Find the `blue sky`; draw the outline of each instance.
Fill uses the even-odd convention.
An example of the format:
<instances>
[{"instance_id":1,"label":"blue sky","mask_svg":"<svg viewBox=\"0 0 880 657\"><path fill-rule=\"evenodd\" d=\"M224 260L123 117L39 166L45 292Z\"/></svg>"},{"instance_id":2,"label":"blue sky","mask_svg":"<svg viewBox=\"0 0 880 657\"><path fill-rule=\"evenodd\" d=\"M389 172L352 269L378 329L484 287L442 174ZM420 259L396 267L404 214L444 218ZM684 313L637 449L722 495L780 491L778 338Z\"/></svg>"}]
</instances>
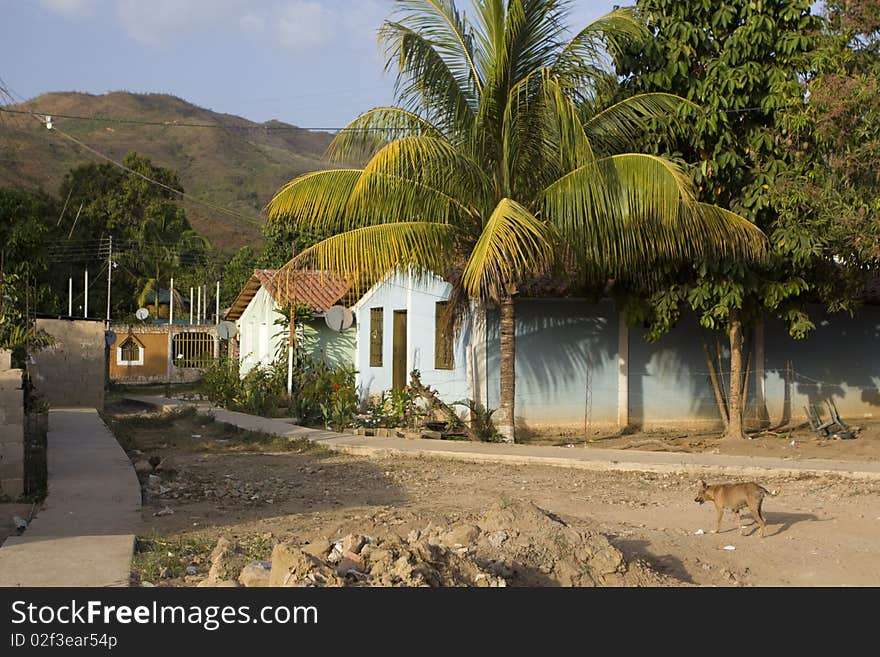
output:
<instances>
[{"instance_id":1,"label":"blue sky","mask_svg":"<svg viewBox=\"0 0 880 657\"><path fill-rule=\"evenodd\" d=\"M98 94L117 90L170 93L213 110L240 115L259 122L274 118L305 127L335 127L344 125L362 111L392 100L393 79L384 73L384 60L376 39L376 30L393 6L392 0L0 0L0 75L14 92L28 98L50 91L78 91ZM575 0L571 23L581 25L613 8L614 0Z\"/></svg>"}]
</instances>

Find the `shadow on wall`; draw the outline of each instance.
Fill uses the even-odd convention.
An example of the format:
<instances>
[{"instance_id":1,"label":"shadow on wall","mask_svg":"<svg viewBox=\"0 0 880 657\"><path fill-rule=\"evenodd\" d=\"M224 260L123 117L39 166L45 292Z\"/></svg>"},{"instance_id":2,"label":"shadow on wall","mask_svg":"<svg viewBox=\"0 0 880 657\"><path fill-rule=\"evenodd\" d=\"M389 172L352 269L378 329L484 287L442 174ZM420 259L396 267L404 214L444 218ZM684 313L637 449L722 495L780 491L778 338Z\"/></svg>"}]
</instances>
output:
<instances>
[{"instance_id":1,"label":"shadow on wall","mask_svg":"<svg viewBox=\"0 0 880 657\"><path fill-rule=\"evenodd\" d=\"M633 427L698 424L708 426L722 425L702 345L702 330L696 317L684 313L677 326L655 343L647 343L642 328L636 327L630 328L629 355L629 423ZM754 385L750 385L746 407L747 411L754 406ZM724 349L724 367L729 367L729 349ZM725 371L725 386L729 381L729 372Z\"/></svg>"},{"instance_id":2,"label":"shadow on wall","mask_svg":"<svg viewBox=\"0 0 880 657\"><path fill-rule=\"evenodd\" d=\"M834 398L841 413L864 415L876 414L880 409L880 306L866 306L853 318L843 315L825 315L818 307L812 308L816 328L810 336L803 340L792 339L781 322L768 323L766 332L768 391L768 404L778 417L785 396L786 366L790 364L792 418L803 418L805 404L815 404L824 415L824 400Z\"/></svg>"},{"instance_id":3,"label":"shadow on wall","mask_svg":"<svg viewBox=\"0 0 880 657\"><path fill-rule=\"evenodd\" d=\"M607 423L616 421L617 409L617 318L611 302L592 304L582 299L524 299L516 302L516 387L517 425L527 432L526 423L537 428L554 424L583 427L595 422ZM487 319L489 389L489 405L494 409L498 406L500 347L498 314L496 310Z\"/></svg>"}]
</instances>

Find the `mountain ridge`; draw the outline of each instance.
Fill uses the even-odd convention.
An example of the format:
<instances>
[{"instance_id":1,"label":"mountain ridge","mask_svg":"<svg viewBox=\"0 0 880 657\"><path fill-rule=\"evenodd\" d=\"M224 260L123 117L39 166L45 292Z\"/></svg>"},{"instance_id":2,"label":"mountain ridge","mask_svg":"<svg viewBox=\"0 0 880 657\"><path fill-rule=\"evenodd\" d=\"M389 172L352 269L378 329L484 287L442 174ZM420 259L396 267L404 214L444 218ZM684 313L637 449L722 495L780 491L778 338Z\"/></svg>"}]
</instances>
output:
<instances>
[{"instance_id":1,"label":"mountain ridge","mask_svg":"<svg viewBox=\"0 0 880 657\"><path fill-rule=\"evenodd\" d=\"M313 132L273 119L260 124L238 116L206 109L171 94L118 91L98 94L75 92L49 92L7 109L53 116L53 125L119 163L131 151L150 157L154 164L177 171L185 192L198 199L252 218L252 222L190 202L184 202L192 226L220 250L231 251L261 238L262 210L277 189L297 175L328 166L324 153L334 135L324 132ZM0 112L0 186L40 188L55 195L66 172L78 164L103 161L30 117L29 115Z\"/></svg>"}]
</instances>

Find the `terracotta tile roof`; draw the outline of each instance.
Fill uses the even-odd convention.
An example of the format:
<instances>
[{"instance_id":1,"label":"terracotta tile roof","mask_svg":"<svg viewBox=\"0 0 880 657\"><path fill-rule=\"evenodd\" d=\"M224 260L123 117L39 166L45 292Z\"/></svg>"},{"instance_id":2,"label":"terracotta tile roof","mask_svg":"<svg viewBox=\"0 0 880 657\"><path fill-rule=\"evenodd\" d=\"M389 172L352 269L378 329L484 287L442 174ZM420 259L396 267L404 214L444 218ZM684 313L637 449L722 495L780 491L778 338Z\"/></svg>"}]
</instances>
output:
<instances>
[{"instance_id":1,"label":"terracotta tile roof","mask_svg":"<svg viewBox=\"0 0 880 657\"><path fill-rule=\"evenodd\" d=\"M349 291L349 284L332 273L312 270L298 271L293 274L288 283L280 277L278 270L257 269L245 284L226 314L226 320L234 320L240 318L245 309L261 287L265 288L279 304L286 304L292 301L306 303L317 313L322 313L340 301Z\"/></svg>"}]
</instances>

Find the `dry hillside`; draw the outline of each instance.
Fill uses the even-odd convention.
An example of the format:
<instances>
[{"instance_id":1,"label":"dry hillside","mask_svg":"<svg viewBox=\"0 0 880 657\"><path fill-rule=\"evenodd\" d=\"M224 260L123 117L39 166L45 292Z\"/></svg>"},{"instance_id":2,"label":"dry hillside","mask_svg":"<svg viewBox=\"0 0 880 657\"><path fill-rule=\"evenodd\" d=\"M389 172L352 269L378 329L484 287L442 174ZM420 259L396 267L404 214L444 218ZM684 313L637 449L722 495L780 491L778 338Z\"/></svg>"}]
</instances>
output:
<instances>
[{"instance_id":1,"label":"dry hillside","mask_svg":"<svg viewBox=\"0 0 880 657\"><path fill-rule=\"evenodd\" d=\"M178 171L186 191L206 200L256 218L275 190L282 184L298 174L324 166L323 155L332 135L307 131L276 121L258 124L236 116L213 112L169 95L116 92L103 95L79 93L48 93L9 109L26 109L54 116L56 126L99 151L120 161L130 150L147 155L157 164ZM55 194L64 175L72 166L98 159L57 134L53 135L30 116L4 113L0 116L0 186L38 187ZM227 250L241 246L259 236L259 221L247 222L188 202L187 211L194 228L209 237L216 247ZM61 118L65 115L158 122L212 124L217 128L155 125Z\"/></svg>"}]
</instances>

